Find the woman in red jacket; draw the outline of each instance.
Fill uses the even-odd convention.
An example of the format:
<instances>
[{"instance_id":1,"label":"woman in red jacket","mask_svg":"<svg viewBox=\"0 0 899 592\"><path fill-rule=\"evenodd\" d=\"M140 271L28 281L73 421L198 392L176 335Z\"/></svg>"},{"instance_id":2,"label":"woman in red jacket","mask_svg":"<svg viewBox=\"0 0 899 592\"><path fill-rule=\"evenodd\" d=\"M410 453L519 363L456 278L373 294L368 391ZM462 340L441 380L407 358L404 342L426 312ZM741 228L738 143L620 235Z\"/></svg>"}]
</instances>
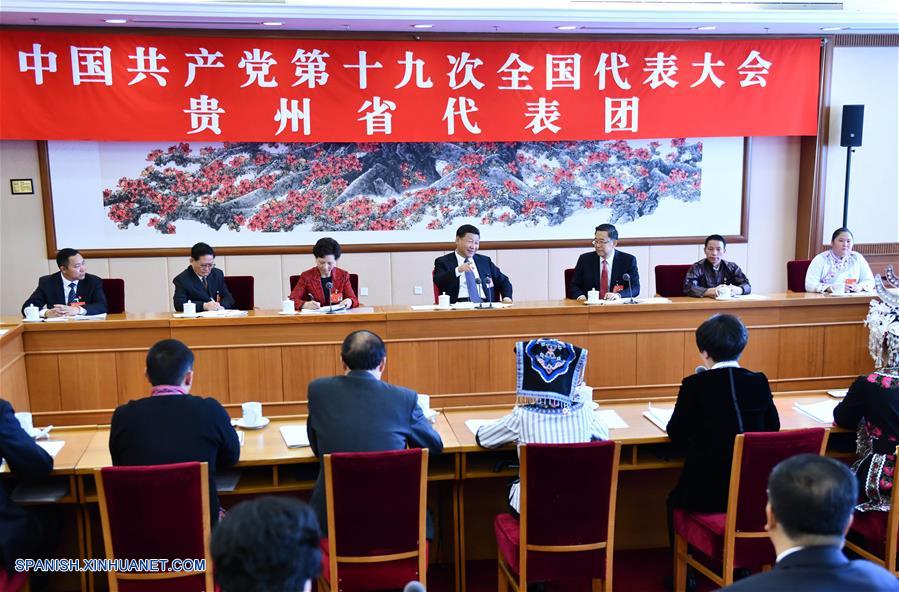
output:
<instances>
[{"instance_id":1,"label":"woman in red jacket","mask_svg":"<svg viewBox=\"0 0 899 592\"><path fill-rule=\"evenodd\" d=\"M315 267L303 272L290 294L290 298L294 303L296 310L301 308L315 310L331 304L336 305L341 304L348 308L360 306L358 300L350 283L350 274L336 266L341 254L341 248L338 242L331 238L325 237L316 242L313 248L313 253L316 263Z\"/></svg>"}]
</instances>

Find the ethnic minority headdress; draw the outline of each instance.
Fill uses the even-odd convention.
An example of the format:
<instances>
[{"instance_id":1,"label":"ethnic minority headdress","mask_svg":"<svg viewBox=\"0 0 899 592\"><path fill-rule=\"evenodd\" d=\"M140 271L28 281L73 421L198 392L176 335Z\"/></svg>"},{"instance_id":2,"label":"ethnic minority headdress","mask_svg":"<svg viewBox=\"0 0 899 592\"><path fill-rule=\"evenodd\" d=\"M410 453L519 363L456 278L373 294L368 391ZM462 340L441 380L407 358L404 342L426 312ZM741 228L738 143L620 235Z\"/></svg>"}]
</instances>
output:
<instances>
[{"instance_id":1,"label":"ethnic minority headdress","mask_svg":"<svg viewBox=\"0 0 899 592\"><path fill-rule=\"evenodd\" d=\"M578 387L582 383L587 359L587 350L556 339L546 338L539 338L524 342L516 342L515 347L517 370L516 397L516 406L529 406L545 413L559 413L566 414L578 409L583 405L578 393Z\"/></svg>"},{"instance_id":2,"label":"ethnic minority headdress","mask_svg":"<svg viewBox=\"0 0 899 592\"><path fill-rule=\"evenodd\" d=\"M871 300L865 323L869 330L869 351L873 359L877 371L893 374L899 373L899 295L888 290L884 284L884 280L893 287L899 288L899 278L894 274L892 266L887 266L883 279L879 274L875 276L875 286L880 300Z\"/></svg>"}]
</instances>

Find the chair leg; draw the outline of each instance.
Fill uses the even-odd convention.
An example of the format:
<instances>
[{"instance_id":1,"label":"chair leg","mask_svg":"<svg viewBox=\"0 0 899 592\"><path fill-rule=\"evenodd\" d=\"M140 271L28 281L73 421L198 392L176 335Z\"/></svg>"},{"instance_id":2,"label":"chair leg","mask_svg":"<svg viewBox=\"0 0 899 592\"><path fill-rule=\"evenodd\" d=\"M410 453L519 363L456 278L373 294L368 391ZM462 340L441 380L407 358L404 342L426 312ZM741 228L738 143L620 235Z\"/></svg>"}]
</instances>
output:
<instances>
[{"instance_id":1,"label":"chair leg","mask_svg":"<svg viewBox=\"0 0 899 592\"><path fill-rule=\"evenodd\" d=\"M317 580L317 592L330 592L330 588L324 577L320 576Z\"/></svg>"},{"instance_id":2,"label":"chair leg","mask_svg":"<svg viewBox=\"0 0 899 592\"><path fill-rule=\"evenodd\" d=\"M498 592L508 592L508 584L503 567L501 557L497 560L498 562L498 572L497 576L498 588L497 587Z\"/></svg>"},{"instance_id":3,"label":"chair leg","mask_svg":"<svg viewBox=\"0 0 899 592\"><path fill-rule=\"evenodd\" d=\"M604 580L600 579L591 579L591 592L604 592ZM605 592L610 592L610 589L606 589Z\"/></svg>"},{"instance_id":4,"label":"chair leg","mask_svg":"<svg viewBox=\"0 0 899 592\"><path fill-rule=\"evenodd\" d=\"M674 568L673 575L675 592L685 592L686 588L687 565L686 561L687 545L686 541L679 534L675 533L674 562Z\"/></svg>"}]
</instances>

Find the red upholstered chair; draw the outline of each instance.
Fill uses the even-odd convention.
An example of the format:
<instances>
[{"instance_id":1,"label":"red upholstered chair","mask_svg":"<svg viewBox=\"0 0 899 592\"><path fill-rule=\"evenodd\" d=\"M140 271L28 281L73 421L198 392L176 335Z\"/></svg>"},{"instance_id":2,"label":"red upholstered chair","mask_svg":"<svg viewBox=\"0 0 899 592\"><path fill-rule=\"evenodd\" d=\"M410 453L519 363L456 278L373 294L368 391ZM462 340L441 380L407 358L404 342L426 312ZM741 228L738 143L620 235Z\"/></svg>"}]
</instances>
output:
<instances>
[{"instance_id":1,"label":"red upholstered chair","mask_svg":"<svg viewBox=\"0 0 899 592\"><path fill-rule=\"evenodd\" d=\"M125 310L125 285L123 279L111 278L102 278L102 284L103 290L107 300L107 313L114 314L123 313Z\"/></svg>"},{"instance_id":2,"label":"red upholstered chair","mask_svg":"<svg viewBox=\"0 0 899 592\"><path fill-rule=\"evenodd\" d=\"M439 297L440 293L437 284L432 282L433 287L434 301L434 305L439 304Z\"/></svg>"},{"instance_id":3,"label":"red upholstered chair","mask_svg":"<svg viewBox=\"0 0 899 592\"><path fill-rule=\"evenodd\" d=\"M427 581L427 548L425 516L428 455L428 449L410 449L398 451L367 453L336 453L323 456L326 489L328 538L322 539L323 569L318 583L321 589L357 592L401 588L412 580Z\"/></svg>"},{"instance_id":4,"label":"red upholstered chair","mask_svg":"<svg viewBox=\"0 0 899 592\"><path fill-rule=\"evenodd\" d=\"M571 282L574 275L575 269L573 268L568 268L564 270L564 277L565 295L566 299L575 299L571 289Z\"/></svg>"},{"instance_id":5,"label":"red upholstered chair","mask_svg":"<svg viewBox=\"0 0 899 592\"><path fill-rule=\"evenodd\" d=\"M235 302L234 307L238 310L252 310L255 308L254 289L254 276L225 276L225 283L234 298Z\"/></svg>"},{"instance_id":6,"label":"red upholstered chair","mask_svg":"<svg viewBox=\"0 0 899 592\"><path fill-rule=\"evenodd\" d=\"M675 591L682 592L686 589L686 565L692 566L720 587L733 583L733 569L738 568L751 568L772 565L776 558L773 547L764 528L766 522L765 509L767 502L767 481L772 468L783 460L802 453L823 454L830 431L821 427L777 432L753 432L737 435L735 440L726 514L704 513L692 513L679 509L674 511L675 551L674 563ZM721 565L723 574L713 572L702 559ZM699 559L688 552L690 548L700 553Z\"/></svg>"},{"instance_id":7,"label":"red upholstered chair","mask_svg":"<svg viewBox=\"0 0 899 592\"><path fill-rule=\"evenodd\" d=\"M192 559L205 561L205 570L154 573L142 572L108 572L109 586L111 592L201 592L214 590L212 560L209 549L210 535L210 516L207 463L190 462L167 465L108 467L95 470L106 559L138 559L157 558L169 560L169 570L173 559Z\"/></svg>"},{"instance_id":8,"label":"red upholstered chair","mask_svg":"<svg viewBox=\"0 0 899 592\"><path fill-rule=\"evenodd\" d=\"M849 538L845 543L846 548L869 560L882 566L898 577L897 564L897 541L899 537L899 486L893 486L891 494L890 512L871 511L867 512L855 512L853 524L851 525ZM895 454L899 454L898 446Z\"/></svg>"},{"instance_id":9,"label":"red upholstered chair","mask_svg":"<svg viewBox=\"0 0 899 592\"><path fill-rule=\"evenodd\" d=\"M16 572L10 576L0 567L0 592L28 592L29 590L28 580L29 576L27 572Z\"/></svg>"},{"instance_id":10,"label":"red upholstered chair","mask_svg":"<svg viewBox=\"0 0 899 592\"><path fill-rule=\"evenodd\" d=\"M516 520L510 513L496 516L494 527L498 548L499 592L506 592L509 584L517 592L526 592L528 582L580 578L592 580L594 591L611 592L614 528L620 444L612 441L570 444L529 444L520 446L520 519Z\"/></svg>"},{"instance_id":11,"label":"red upholstered chair","mask_svg":"<svg viewBox=\"0 0 899 592\"><path fill-rule=\"evenodd\" d=\"M349 280L352 288L358 299L359 295L359 278L358 274L350 273L349 276ZM299 278L299 275L290 275L289 278L289 291L292 291L296 284Z\"/></svg>"},{"instance_id":12,"label":"red upholstered chair","mask_svg":"<svg viewBox=\"0 0 899 592\"><path fill-rule=\"evenodd\" d=\"M690 264L673 264L671 265L656 265L654 269L655 277L655 290L658 295L664 297L670 297L683 296L683 286L686 275L691 266Z\"/></svg>"},{"instance_id":13,"label":"red upholstered chair","mask_svg":"<svg viewBox=\"0 0 899 592\"><path fill-rule=\"evenodd\" d=\"M788 290L792 292L805 292L805 279L808 268L812 260L793 260L787 262L787 282Z\"/></svg>"}]
</instances>

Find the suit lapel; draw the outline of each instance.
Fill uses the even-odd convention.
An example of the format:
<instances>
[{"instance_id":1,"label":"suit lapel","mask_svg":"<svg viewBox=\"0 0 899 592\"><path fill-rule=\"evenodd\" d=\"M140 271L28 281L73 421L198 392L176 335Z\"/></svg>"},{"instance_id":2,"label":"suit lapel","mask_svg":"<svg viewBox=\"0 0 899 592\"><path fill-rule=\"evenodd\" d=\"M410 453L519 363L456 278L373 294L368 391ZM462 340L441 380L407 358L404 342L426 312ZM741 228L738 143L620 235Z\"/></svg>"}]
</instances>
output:
<instances>
[{"instance_id":1,"label":"suit lapel","mask_svg":"<svg viewBox=\"0 0 899 592\"><path fill-rule=\"evenodd\" d=\"M53 286L54 293L56 297L55 301L62 304L66 304L66 291L63 285L63 278L61 272L56 272L58 273L53 274ZM48 307L51 308L54 306L48 303Z\"/></svg>"},{"instance_id":2,"label":"suit lapel","mask_svg":"<svg viewBox=\"0 0 899 592\"><path fill-rule=\"evenodd\" d=\"M321 283L321 278L320 274L316 272L314 275L314 280L310 279L311 274L306 276L307 290L311 292L315 300L323 305L326 305L330 303L330 298L326 299L325 297L324 290Z\"/></svg>"}]
</instances>

